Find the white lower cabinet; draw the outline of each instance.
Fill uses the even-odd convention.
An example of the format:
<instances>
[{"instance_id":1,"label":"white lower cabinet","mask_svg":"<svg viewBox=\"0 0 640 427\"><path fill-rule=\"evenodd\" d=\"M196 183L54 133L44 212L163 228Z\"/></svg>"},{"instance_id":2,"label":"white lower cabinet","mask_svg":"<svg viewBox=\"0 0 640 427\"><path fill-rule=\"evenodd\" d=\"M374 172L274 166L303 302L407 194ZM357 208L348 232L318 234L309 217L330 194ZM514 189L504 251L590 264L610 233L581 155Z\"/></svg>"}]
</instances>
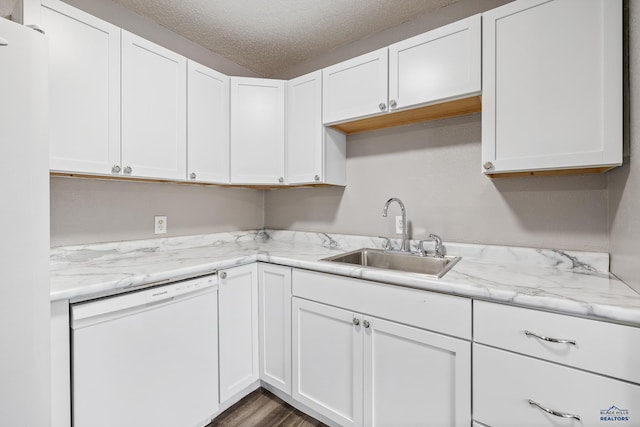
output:
<instances>
[{"instance_id":1,"label":"white lower cabinet","mask_svg":"<svg viewBox=\"0 0 640 427\"><path fill-rule=\"evenodd\" d=\"M361 324L361 318L349 311L293 297L293 385L292 394L293 398L345 427L363 426L363 401L362 390L363 372L362 361L363 346L361 334L362 325L354 325L356 320Z\"/></svg>"},{"instance_id":2,"label":"white lower cabinet","mask_svg":"<svg viewBox=\"0 0 640 427\"><path fill-rule=\"evenodd\" d=\"M516 425L520 427L603 426L609 425L630 426L638 425L638 417L640 413L640 386L521 355L516 354L474 343L473 352L473 377L474 417L477 421L492 427L510 427Z\"/></svg>"},{"instance_id":3,"label":"white lower cabinet","mask_svg":"<svg viewBox=\"0 0 640 427\"><path fill-rule=\"evenodd\" d=\"M468 426L471 418L471 354L469 342L366 315L298 298L293 298L293 398L343 426Z\"/></svg>"},{"instance_id":4,"label":"white lower cabinet","mask_svg":"<svg viewBox=\"0 0 640 427\"><path fill-rule=\"evenodd\" d=\"M471 342L364 315L364 425L377 427L426 426L468 426L471 418Z\"/></svg>"},{"instance_id":5,"label":"white lower cabinet","mask_svg":"<svg viewBox=\"0 0 640 427\"><path fill-rule=\"evenodd\" d=\"M259 316L259 367L261 380L289 395L291 394L291 268L261 263L258 265L259 281L259 302L258 306Z\"/></svg>"},{"instance_id":6,"label":"white lower cabinet","mask_svg":"<svg viewBox=\"0 0 640 427\"><path fill-rule=\"evenodd\" d=\"M259 379L258 338L258 273L257 264L251 264L219 271L219 299L218 304L219 322L219 357L220 403L223 403Z\"/></svg>"}]
</instances>

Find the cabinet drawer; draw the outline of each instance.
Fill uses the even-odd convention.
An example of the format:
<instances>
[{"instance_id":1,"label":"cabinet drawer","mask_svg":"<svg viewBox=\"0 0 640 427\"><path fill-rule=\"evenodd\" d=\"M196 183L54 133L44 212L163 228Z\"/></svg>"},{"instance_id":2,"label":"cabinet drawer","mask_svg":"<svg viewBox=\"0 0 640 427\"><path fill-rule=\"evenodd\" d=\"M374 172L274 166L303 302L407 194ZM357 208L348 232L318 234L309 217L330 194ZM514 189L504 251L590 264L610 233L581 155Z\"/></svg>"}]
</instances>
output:
<instances>
[{"instance_id":1,"label":"cabinet drawer","mask_svg":"<svg viewBox=\"0 0 640 427\"><path fill-rule=\"evenodd\" d=\"M640 386L512 353L486 347L482 345L473 344L473 377L474 419L491 427L545 427L580 426L584 427L613 425L628 426L637 425L640 418ZM552 415L529 403L530 400L550 410L579 416L581 421Z\"/></svg>"},{"instance_id":2,"label":"cabinet drawer","mask_svg":"<svg viewBox=\"0 0 640 427\"><path fill-rule=\"evenodd\" d=\"M356 279L301 270L293 270L293 294L300 297L402 323L466 339L471 339L471 300L464 298Z\"/></svg>"},{"instance_id":3,"label":"cabinet drawer","mask_svg":"<svg viewBox=\"0 0 640 427\"><path fill-rule=\"evenodd\" d=\"M640 384L640 371L638 363L640 356L640 328L510 306L480 301L474 301L474 341L501 348L627 380ZM525 331L549 338L575 341L575 345L568 343L558 343L546 341L531 334L527 335Z\"/></svg>"}]
</instances>

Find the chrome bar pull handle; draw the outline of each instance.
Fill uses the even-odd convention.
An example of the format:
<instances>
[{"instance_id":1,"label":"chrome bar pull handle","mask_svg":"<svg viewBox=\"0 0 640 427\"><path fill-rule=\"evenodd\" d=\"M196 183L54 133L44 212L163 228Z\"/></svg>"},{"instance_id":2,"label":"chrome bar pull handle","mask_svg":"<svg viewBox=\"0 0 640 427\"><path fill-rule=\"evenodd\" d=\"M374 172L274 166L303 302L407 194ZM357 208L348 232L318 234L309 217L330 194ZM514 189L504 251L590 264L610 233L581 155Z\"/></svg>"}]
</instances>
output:
<instances>
[{"instance_id":1,"label":"chrome bar pull handle","mask_svg":"<svg viewBox=\"0 0 640 427\"><path fill-rule=\"evenodd\" d=\"M560 339L548 337L526 330L523 332L528 336L532 336L541 340L554 343L561 343L566 344L577 345L577 342L574 340Z\"/></svg>"},{"instance_id":2,"label":"chrome bar pull handle","mask_svg":"<svg viewBox=\"0 0 640 427\"><path fill-rule=\"evenodd\" d=\"M580 421L581 417L578 415L560 412L547 408L536 402L530 399L528 399L528 403L532 406L536 407L541 410L547 413L557 417L574 419Z\"/></svg>"}]
</instances>

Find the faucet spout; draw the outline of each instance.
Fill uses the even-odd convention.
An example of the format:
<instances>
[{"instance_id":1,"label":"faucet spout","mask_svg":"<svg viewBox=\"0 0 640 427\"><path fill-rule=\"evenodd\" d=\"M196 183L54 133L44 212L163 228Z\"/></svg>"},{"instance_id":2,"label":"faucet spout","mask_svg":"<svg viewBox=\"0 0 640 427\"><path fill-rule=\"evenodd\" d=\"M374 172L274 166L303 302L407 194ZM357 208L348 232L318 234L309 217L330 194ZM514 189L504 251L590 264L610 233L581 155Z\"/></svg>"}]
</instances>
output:
<instances>
[{"instance_id":1,"label":"faucet spout","mask_svg":"<svg viewBox=\"0 0 640 427\"><path fill-rule=\"evenodd\" d=\"M404 204L399 198L391 197L385 204L383 210L382 216L387 218L388 209L390 205L394 202L398 203L401 209L402 217L402 242L401 251L410 252L410 248L408 239L407 224L407 220L406 209Z\"/></svg>"}]
</instances>

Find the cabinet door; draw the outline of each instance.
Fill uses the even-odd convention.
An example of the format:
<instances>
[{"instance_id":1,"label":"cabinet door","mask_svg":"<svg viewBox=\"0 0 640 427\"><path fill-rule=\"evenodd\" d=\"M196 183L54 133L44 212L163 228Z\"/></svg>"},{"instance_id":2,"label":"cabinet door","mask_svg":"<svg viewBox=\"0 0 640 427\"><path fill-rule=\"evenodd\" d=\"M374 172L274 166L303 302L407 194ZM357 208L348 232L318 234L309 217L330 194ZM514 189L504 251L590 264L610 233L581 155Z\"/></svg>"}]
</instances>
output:
<instances>
[{"instance_id":1,"label":"cabinet door","mask_svg":"<svg viewBox=\"0 0 640 427\"><path fill-rule=\"evenodd\" d=\"M49 130L50 170L99 174L118 173L120 165L120 29L112 25L57 0L42 0L42 25L49 41Z\"/></svg>"},{"instance_id":2,"label":"cabinet door","mask_svg":"<svg viewBox=\"0 0 640 427\"><path fill-rule=\"evenodd\" d=\"M612 425L637 425L635 418L640 411L640 386L567 367L475 344L473 350L473 376L474 418L478 421L494 427L504 427L517 425L523 427L601 426ZM574 415L580 417L580 421L548 413L530 401L550 410L567 415Z\"/></svg>"},{"instance_id":3,"label":"cabinet door","mask_svg":"<svg viewBox=\"0 0 640 427\"><path fill-rule=\"evenodd\" d=\"M361 317L351 312L293 297L293 398L344 427L362 426L362 332Z\"/></svg>"},{"instance_id":4,"label":"cabinet door","mask_svg":"<svg viewBox=\"0 0 640 427\"><path fill-rule=\"evenodd\" d=\"M287 182L292 184L322 182L323 178L323 137L322 114L322 71L318 71L287 81Z\"/></svg>"},{"instance_id":5,"label":"cabinet door","mask_svg":"<svg viewBox=\"0 0 640 427\"><path fill-rule=\"evenodd\" d=\"M187 127L187 162L190 181L217 183L229 183L229 77L195 62L188 60L188 66Z\"/></svg>"},{"instance_id":6,"label":"cabinet door","mask_svg":"<svg viewBox=\"0 0 640 427\"><path fill-rule=\"evenodd\" d=\"M346 61L323 69L323 123L331 124L378 114L387 111L388 88L388 48L381 49Z\"/></svg>"},{"instance_id":7,"label":"cabinet door","mask_svg":"<svg viewBox=\"0 0 640 427\"><path fill-rule=\"evenodd\" d=\"M389 109L400 109L478 94L481 90L481 15L471 17L389 46Z\"/></svg>"},{"instance_id":8,"label":"cabinet door","mask_svg":"<svg viewBox=\"0 0 640 427\"><path fill-rule=\"evenodd\" d=\"M122 37L122 162L124 175L182 180L186 177L186 59L175 53L123 30Z\"/></svg>"},{"instance_id":9,"label":"cabinet door","mask_svg":"<svg viewBox=\"0 0 640 427\"><path fill-rule=\"evenodd\" d=\"M231 77L231 183L246 184L284 184L285 111L285 81L279 80L235 77Z\"/></svg>"},{"instance_id":10,"label":"cabinet door","mask_svg":"<svg viewBox=\"0 0 640 427\"><path fill-rule=\"evenodd\" d=\"M424 425L461 427L470 425L471 419L471 344L466 341L367 316L363 319L364 333L364 425L373 427L414 426Z\"/></svg>"},{"instance_id":11,"label":"cabinet door","mask_svg":"<svg viewBox=\"0 0 640 427\"><path fill-rule=\"evenodd\" d=\"M289 395L291 394L291 268L287 267L265 264L259 264L259 307L260 379Z\"/></svg>"},{"instance_id":12,"label":"cabinet door","mask_svg":"<svg viewBox=\"0 0 640 427\"><path fill-rule=\"evenodd\" d=\"M521 0L503 6L483 14L483 71L482 160L485 173L563 169L608 168L621 164L622 156L622 2L618 0Z\"/></svg>"},{"instance_id":13,"label":"cabinet door","mask_svg":"<svg viewBox=\"0 0 640 427\"><path fill-rule=\"evenodd\" d=\"M219 271L219 362L220 384L220 403L224 402L259 379L258 338L258 283L257 264L248 265Z\"/></svg>"},{"instance_id":14,"label":"cabinet door","mask_svg":"<svg viewBox=\"0 0 640 427\"><path fill-rule=\"evenodd\" d=\"M307 184L322 183L336 185L346 185L346 136L336 130L322 126L322 71L318 71L287 81L287 137L286 152L287 184Z\"/></svg>"}]
</instances>

